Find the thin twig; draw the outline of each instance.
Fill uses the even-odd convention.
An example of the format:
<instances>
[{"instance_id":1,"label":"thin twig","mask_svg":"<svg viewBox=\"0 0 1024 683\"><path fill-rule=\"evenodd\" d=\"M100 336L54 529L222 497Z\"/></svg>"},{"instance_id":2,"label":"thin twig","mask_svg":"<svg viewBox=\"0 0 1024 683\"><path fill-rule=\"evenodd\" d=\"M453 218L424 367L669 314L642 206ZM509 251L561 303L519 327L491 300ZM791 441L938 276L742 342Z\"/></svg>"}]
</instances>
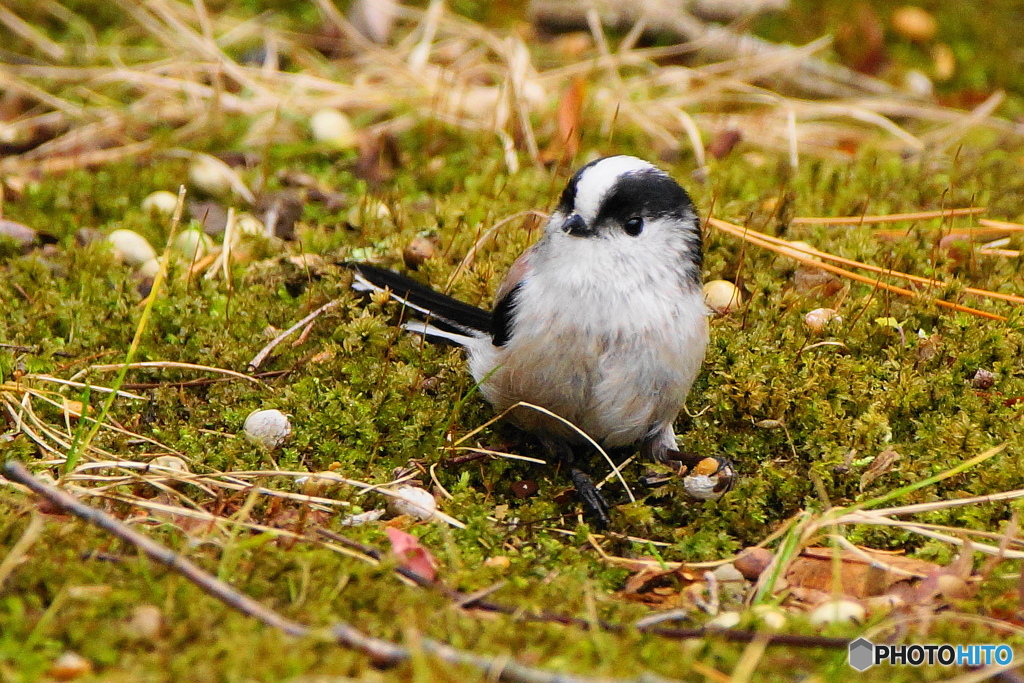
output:
<instances>
[{"instance_id":1,"label":"thin twig","mask_svg":"<svg viewBox=\"0 0 1024 683\"><path fill-rule=\"evenodd\" d=\"M9 460L2 469L7 478L25 486L58 508L102 529L137 548L153 560L174 570L209 595L238 611L288 635L299 638L308 637L330 641L368 656L377 667L389 667L411 659L413 654L408 647L368 635L348 623L340 622L326 629L317 629L286 618L205 571L181 555L131 528L104 512L79 501L64 491L35 479L22 464ZM514 662L502 657L490 657L455 648L430 638L423 638L418 642L422 650L450 664L461 664L480 670L501 680L517 683L594 683L600 679L546 671Z\"/></svg>"},{"instance_id":2,"label":"thin twig","mask_svg":"<svg viewBox=\"0 0 1024 683\"><path fill-rule=\"evenodd\" d=\"M342 301L342 299L335 299L318 308L280 334L258 352L249 363L248 367L251 372L257 370L276 347L292 334L301 329L324 313L338 306Z\"/></svg>"}]
</instances>

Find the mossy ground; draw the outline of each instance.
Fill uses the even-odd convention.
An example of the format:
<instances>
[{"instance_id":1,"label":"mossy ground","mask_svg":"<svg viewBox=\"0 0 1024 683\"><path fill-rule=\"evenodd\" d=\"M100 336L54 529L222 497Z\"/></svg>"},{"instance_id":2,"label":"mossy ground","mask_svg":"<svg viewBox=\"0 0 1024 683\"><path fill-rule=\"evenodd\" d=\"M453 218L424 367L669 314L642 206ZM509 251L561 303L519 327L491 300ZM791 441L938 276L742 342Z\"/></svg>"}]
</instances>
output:
<instances>
[{"instance_id":1,"label":"mossy ground","mask_svg":"<svg viewBox=\"0 0 1024 683\"><path fill-rule=\"evenodd\" d=\"M715 320L707 360L678 428L686 449L731 458L741 476L734 491L716 503L684 503L675 488L627 506L620 488L608 486L617 531L671 544L657 551L665 560L715 560L762 540L797 511L864 500L944 471L994 445L1008 443L1002 455L898 502L913 503L1012 490L1024 486L1019 397L1024 396L1024 318L1018 308L966 300L1009 317L997 323L853 284L846 293L825 296L795 287L792 262L709 230L704 276L740 281L749 298L740 312ZM564 478L545 466L500 460L446 468L447 443L491 418L490 409L474 391L459 350L423 344L392 326L395 308L351 295L341 266L304 280L283 266L256 274L237 264L233 287L173 271L147 326L137 360L173 360L241 370L264 344L267 325L283 329L334 297L344 299L298 347L285 342L264 369L293 369L263 386L237 381L146 390L150 403L117 402L111 417L186 454L194 471L268 468L319 471L335 465L344 476L376 484L411 460L438 465L437 477L455 498L442 508L468 525L465 531L424 523L410 528L439 559L444 581L468 593L507 580L497 597L508 603L627 622L646 609L612 596L626 577L591 551ZM291 640L225 608L177 576L81 522L48 516L43 534L0 589L0 680L35 680L64 649L90 658L103 680L284 680L296 677L352 677L373 680L477 680L479 674L443 667L425 655L391 672L378 672L362 657L328 645ZM691 158L666 165L706 212L854 259L997 291L1024 292L1019 259L975 257L959 263L936 251L936 223L906 224L907 237L894 243L874 239L869 228L799 228L786 223L790 216L886 213L971 205L988 206L991 218L1024 219L1023 146L982 135L948 156L909 159L866 148L848 162L803 160L794 172L780 159L741 147L711 165L708 181L691 180ZM342 619L378 636L414 644L420 633L481 653L508 654L522 662L598 676L631 676L642 670L693 681L702 675L693 662L729 673L745 648L713 640L682 644L633 633L617 635L463 613L443 597L405 586L391 572L312 546L249 536L202 535L198 544L170 524L146 526L146 531L290 618L321 626ZM133 275L102 246L75 247L72 235L79 227L130 228L163 245L169 225L141 211L141 199L154 189L176 189L186 176L183 163L148 160L47 178L20 200L4 204L4 215L60 238L54 254L3 252L0 268L0 341L41 348L37 354L0 350L0 380L33 371L66 376L95 362L119 361L132 339L142 310ZM529 168L509 176L495 142L425 125L397 138L404 161L385 188L372 190L354 172L355 158L301 147L270 151L267 170L302 169L362 204L371 196L389 206L391 218L307 206L298 239L283 250L315 252L339 262L358 252L400 266L402 247L423 230L439 235L439 253L415 277L442 285L485 229L519 210L550 208L568 171ZM505 226L454 284L454 295L488 306L500 275L535 235L515 221ZM848 679L845 652L770 647L757 671L757 680ZM294 438L271 456L234 437L249 411L271 406L293 415ZM955 553L951 546L895 529L849 528L851 541L947 563ZM921 515L920 520L999 532L1019 505L998 502ZM36 503L8 489L0 499L0 558L21 536ZM995 642L1006 634L937 614L926 637L931 642ZM1014 579L994 579L963 610L983 615L1012 608ZM142 641L126 627L133 605L159 605L168 628L156 642ZM610 141L584 138L585 153L645 153L644 143L623 131ZM820 337L807 332L802 315L819 306L838 306L845 320ZM483 445L535 455L531 445L509 428L495 427L479 435ZM864 680L924 680L947 674L938 668L869 670ZM891 448L903 457L861 492L860 479L878 454ZM34 461L39 453L24 436L0 445L0 457ZM145 457L146 449L128 439L100 435L97 443L125 457ZM131 373L128 382L177 382L195 374L164 370ZM380 525L344 529L344 534L383 549L387 542ZM627 557L649 554L653 547L610 540L606 550ZM330 494L367 509L384 503L340 487ZM996 373L996 385L981 393L969 381L979 368ZM281 508L261 498L252 519L282 520ZM540 484L536 495L519 500L511 485L527 478ZM482 565L496 554L510 558L507 570ZM229 513L246 501L242 495L220 502ZM856 637L863 628L837 628L829 634ZM627 481L636 481L640 467L626 468ZM792 631L816 632L797 619ZM821 339L842 343L808 348Z\"/></svg>"}]
</instances>

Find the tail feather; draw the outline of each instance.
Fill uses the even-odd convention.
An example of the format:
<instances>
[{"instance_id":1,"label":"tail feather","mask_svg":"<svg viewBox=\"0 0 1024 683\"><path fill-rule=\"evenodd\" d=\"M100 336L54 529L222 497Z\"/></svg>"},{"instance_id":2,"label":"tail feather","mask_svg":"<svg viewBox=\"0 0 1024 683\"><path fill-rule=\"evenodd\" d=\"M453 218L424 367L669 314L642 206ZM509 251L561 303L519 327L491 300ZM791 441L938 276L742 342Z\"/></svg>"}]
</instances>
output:
<instances>
[{"instance_id":1,"label":"tail feather","mask_svg":"<svg viewBox=\"0 0 1024 683\"><path fill-rule=\"evenodd\" d=\"M492 320L491 313L443 294L396 272L362 263L346 263L355 273L352 287L358 291L381 291L390 290L392 298L429 321L428 327L447 334L427 333L428 338L434 336L461 343L457 338L474 337L491 334ZM417 327L409 326L412 331L425 333Z\"/></svg>"}]
</instances>

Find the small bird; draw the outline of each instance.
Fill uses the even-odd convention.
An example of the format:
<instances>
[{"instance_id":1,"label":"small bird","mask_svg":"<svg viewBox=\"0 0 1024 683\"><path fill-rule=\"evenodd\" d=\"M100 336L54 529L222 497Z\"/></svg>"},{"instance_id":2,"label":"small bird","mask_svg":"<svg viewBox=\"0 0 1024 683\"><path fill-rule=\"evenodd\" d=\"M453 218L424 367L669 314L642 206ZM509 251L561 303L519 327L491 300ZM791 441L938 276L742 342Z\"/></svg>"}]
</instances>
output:
<instances>
[{"instance_id":1,"label":"small bird","mask_svg":"<svg viewBox=\"0 0 1024 683\"><path fill-rule=\"evenodd\" d=\"M681 456L672 427L699 371L708 341L708 316L701 285L702 248L701 227L692 202L684 189L663 170L633 156L610 156L586 164L569 181L539 240L516 260L498 288L492 313L459 301L394 272L365 264L349 264L355 271L353 287L360 291L384 291L426 319L404 325L432 340L453 342L467 349L469 369L485 399L523 429L535 435L565 465L583 503L602 527L609 524L609 507L589 476L577 466L589 445L578 429L608 450L637 445L649 462L674 464L690 476L685 488L699 498L715 498L730 487L735 474L726 460ZM576 428L520 402L543 408L571 423Z\"/></svg>"}]
</instances>

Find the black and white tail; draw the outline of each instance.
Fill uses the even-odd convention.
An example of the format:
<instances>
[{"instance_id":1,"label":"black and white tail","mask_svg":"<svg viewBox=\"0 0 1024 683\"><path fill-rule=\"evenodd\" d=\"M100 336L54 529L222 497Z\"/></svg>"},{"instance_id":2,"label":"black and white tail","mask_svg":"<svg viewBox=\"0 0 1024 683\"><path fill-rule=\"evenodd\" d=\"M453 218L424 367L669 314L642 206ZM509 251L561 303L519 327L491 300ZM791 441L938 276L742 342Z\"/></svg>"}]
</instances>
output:
<instances>
[{"instance_id":1,"label":"black and white tail","mask_svg":"<svg viewBox=\"0 0 1024 683\"><path fill-rule=\"evenodd\" d=\"M344 264L354 271L352 289L361 292L388 292L391 298L425 320L406 322L403 327L412 332L424 335L428 340L466 345L469 341L491 335L492 316L490 312L460 301L393 271L363 263L348 263Z\"/></svg>"}]
</instances>

